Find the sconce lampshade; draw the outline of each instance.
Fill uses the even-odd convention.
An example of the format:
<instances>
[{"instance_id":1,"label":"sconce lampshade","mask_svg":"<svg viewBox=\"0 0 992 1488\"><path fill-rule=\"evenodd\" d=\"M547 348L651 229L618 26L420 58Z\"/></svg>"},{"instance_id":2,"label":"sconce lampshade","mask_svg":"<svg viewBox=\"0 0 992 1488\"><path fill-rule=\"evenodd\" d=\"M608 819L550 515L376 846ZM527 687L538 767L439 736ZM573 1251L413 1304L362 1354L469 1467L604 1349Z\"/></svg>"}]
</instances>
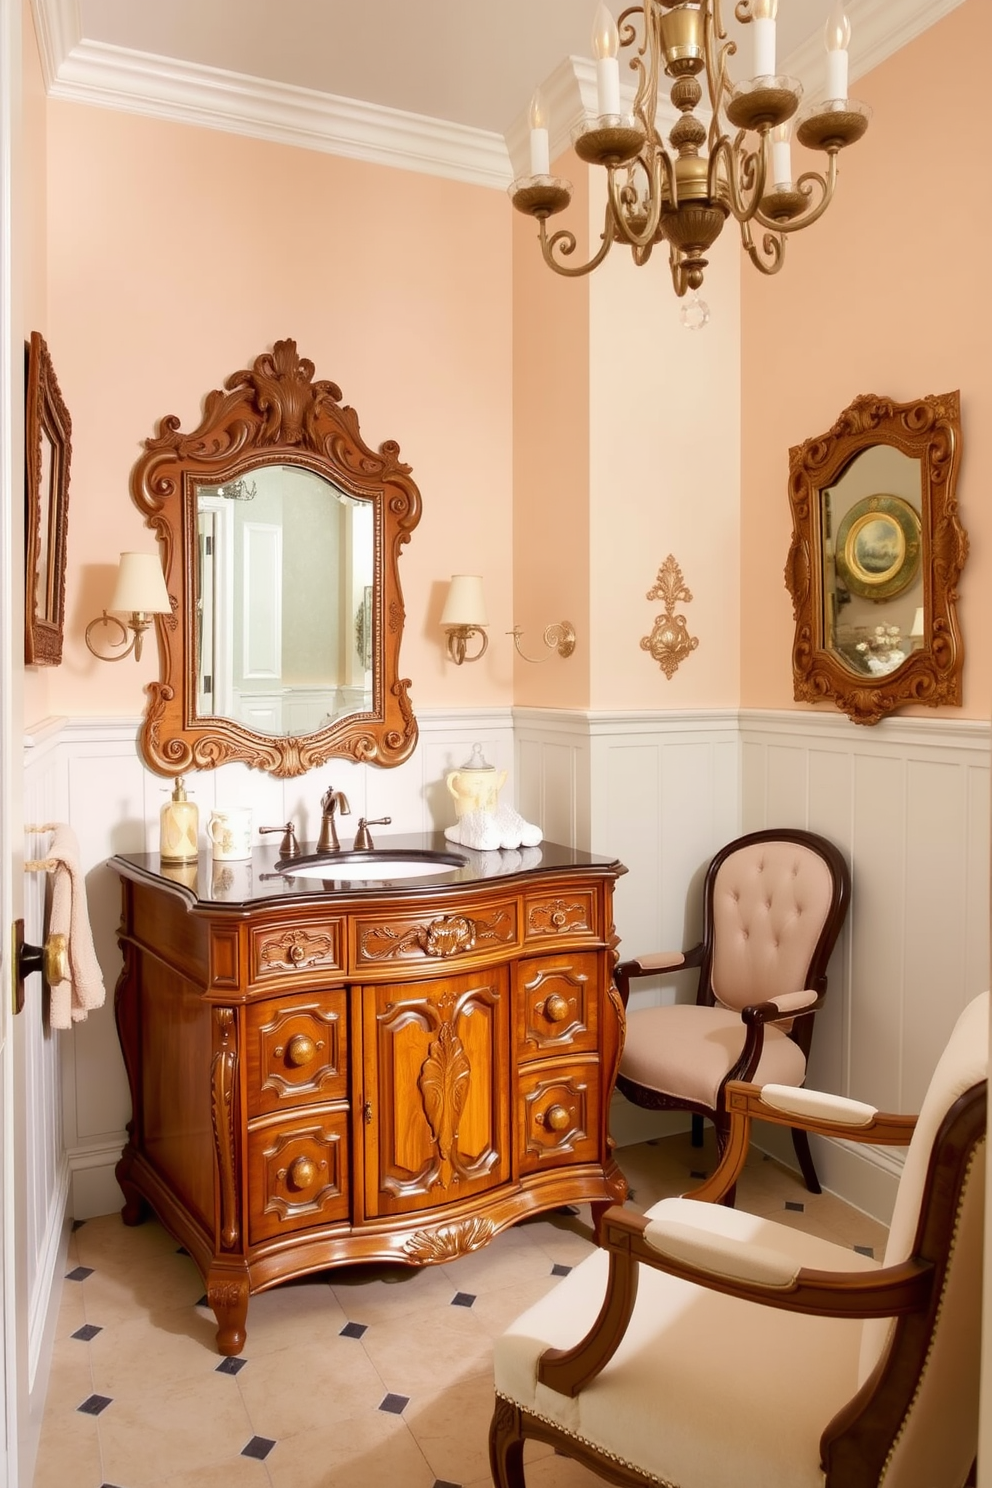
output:
<instances>
[{"instance_id":1,"label":"sconce lampshade","mask_svg":"<svg viewBox=\"0 0 992 1488\"><path fill-rule=\"evenodd\" d=\"M482 628L488 626L488 621L481 577L477 575L453 575L441 618L442 627L463 627Z\"/></svg>"},{"instance_id":2,"label":"sconce lampshade","mask_svg":"<svg viewBox=\"0 0 992 1488\"><path fill-rule=\"evenodd\" d=\"M120 563L115 590L108 608L110 612L127 614L134 613L155 614L172 612L159 555L152 553L122 552L120 556Z\"/></svg>"}]
</instances>

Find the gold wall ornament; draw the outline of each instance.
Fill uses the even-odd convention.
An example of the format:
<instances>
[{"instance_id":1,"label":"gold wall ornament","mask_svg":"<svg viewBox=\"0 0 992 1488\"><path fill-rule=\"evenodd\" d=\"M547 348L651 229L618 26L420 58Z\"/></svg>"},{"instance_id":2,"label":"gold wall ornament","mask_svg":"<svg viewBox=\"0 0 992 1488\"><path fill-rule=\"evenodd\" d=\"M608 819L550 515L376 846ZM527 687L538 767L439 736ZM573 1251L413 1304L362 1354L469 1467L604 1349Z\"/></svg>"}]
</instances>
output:
<instances>
[{"instance_id":1,"label":"gold wall ornament","mask_svg":"<svg viewBox=\"0 0 992 1488\"><path fill-rule=\"evenodd\" d=\"M543 260L557 273L572 277L589 273L603 261L615 241L627 244L638 267L647 262L656 244L666 244L676 295L696 292L702 284L708 252L730 216L738 223L743 248L760 272L773 275L782 266L786 236L814 223L828 207L836 186L838 153L864 135L872 111L846 95L850 28L845 16L840 34L828 37L828 98L800 107L802 83L776 71L774 20L756 9L757 0L738 0L734 14L745 25L756 21L751 80L733 81L728 65L738 48L723 26L720 0L677 5L674 0L642 0L593 39L598 56L596 117L583 117L572 130L572 145L581 162L606 168L607 199L602 239L586 263L570 264L578 242L571 230L547 231L547 220L569 205L572 183L551 174L547 115L538 92L531 109L530 174L516 179L508 189L514 208L537 220ZM631 113L624 112L618 67L620 49L628 50L637 85ZM791 145L793 127L799 145L826 158L822 170L804 170L794 178ZM666 77L671 81L671 109L678 118L665 143L657 122L668 110L658 97ZM706 306L685 307L683 319L692 328L708 319Z\"/></svg>"},{"instance_id":2,"label":"gold wall ornament","mask_svg":"<svg viewBox=\"0 0 992 1488\"><path fill-rule=\"evenodd\" d=\"M651 634L640 639L641 648L647 650L659 664L669 681L681 662L698 647L698 639L688 634L685 618L674 613L674 605L691 602L693 597L685 583L681 569L673 555L669 554L659 569L654 587L646 595L649 600L661 599L665 606L664 612L656 618Z\"/></svg>"}]
</instances>

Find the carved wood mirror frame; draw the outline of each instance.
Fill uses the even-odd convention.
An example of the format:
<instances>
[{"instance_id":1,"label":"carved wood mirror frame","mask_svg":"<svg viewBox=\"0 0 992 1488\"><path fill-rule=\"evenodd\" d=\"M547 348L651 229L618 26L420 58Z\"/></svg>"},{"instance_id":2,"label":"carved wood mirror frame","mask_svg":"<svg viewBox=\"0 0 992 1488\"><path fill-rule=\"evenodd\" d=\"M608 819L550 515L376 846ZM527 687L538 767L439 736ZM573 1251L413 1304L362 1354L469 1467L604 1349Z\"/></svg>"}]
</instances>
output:
<instances>
[{"instance_id":1,"label":"carved wood mirror frame","mask_svg":"<svg viewBox=\"0 0 992 1488\"><path fill-rule=\"evenodd\" d=\"M25 664L59 666L63 650L68 519L69 476L71 453L71 420L60 391L46 342L38 332L33 332L25 348Z\"/></svg>"},{"instance_id":2,"label":"carved wood mirror frame","mask_svg":"<svg viewBox=\"0 0 992 1488\"><path fill-rule=\"evenodd\" d=\"M912 704L960 706L963 647L956 611L957 583L968 552L968 538L959 521L955 490L961 451L960 399L958 391L905 403L869 394L856 398L828 431L790 449L790 496L794 531L784 576L792 598L795 622L793 655L794 695L798 702L834 701L854 722L873 725L892 710ZM919 505L923 623L922 644L886 675L861 676L826 640L825 543L832 535L824 532L823 493L833 487L858 455L877 446L889 446L920 463Z\"/></svg>"},{"instance_id":3,"label":"carved wood mirror frame","mask_svg":"<svg viewBox=\"0 0 992 1488\"><path fill-rule=\"evenodd\" d=\"M149 701L139 740L149 767L168 776L236 760L279 777L297 776L335 757L384 766L398 766L413 751L419 734L408 695L409 680L399 677L399 651L405 617L397 561L421 515L421 497L393 440L373 451L361 438L356 410L341 404L341 390L330 381L314 381L314 363L298 357L295 340L283 340L206 396L201 424L189 434L182 433L176 416L165 416L132 471L131 495L160 540L172 614L156 616L162 662L162 679L148 687ZM373 504L374 578L371 596L371 708L341 716L315 733L295 737L257 733L234 718L198 716L196 707L197 543L196 509L198 488L238 481L268 465L305 467L350 496Z\"/></svg>"}]
</instances>

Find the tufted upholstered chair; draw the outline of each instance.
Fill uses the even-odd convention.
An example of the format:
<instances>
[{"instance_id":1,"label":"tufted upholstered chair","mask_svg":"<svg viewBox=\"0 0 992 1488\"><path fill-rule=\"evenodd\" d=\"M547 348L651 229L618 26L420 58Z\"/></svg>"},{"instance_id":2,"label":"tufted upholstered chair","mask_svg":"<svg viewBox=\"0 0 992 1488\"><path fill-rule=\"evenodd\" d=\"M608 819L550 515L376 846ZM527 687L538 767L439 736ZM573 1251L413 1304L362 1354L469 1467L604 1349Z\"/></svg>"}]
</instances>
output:
<instances>
[{"instance_id":1,"label":"tufted upholstered chair","mask_svg":"<svg viewBox=\"0 0 992 1488\"><path fill-rule=\"evenodd\" d=\"M644 1215L614 1206L604 1216L602 1247L505 1331L495 1346L496 1406L490 1433L491 1472L497 1488L524 1488L523 1444L532 1438L580 1461L611 1483L669 1488L962 1488L971 1478L978 1433L989 1001L986 993L966 1007L937 1066L919 1118L882 1115L865 1104L791 1088L734 1083L729 1092L730 1134L721 1167L692 1198L662 1200ZM750 1120L798 1122L849 1141L909 1145L882 1263L849 1249L712 1202L743 1167Z\"/></svg>"},{"instance_id":2,"label":"tufted upholstered chair","mask_svg":"<svg viewBox=\"0 0 992 1488\"><path fill-rule=\"evenodd\" d=\"M839 850L824 838L796 828L752 832L728 844L711 860L704 883L702 940L692 950L639 957L620 962L614 975L625 1006L632 978L698 967L696 1002L646 1008L630 1013L616 1087L633 1103L651 1109L687 1109L693 1113L694 1140L700 1141L703 1116L713 1121L721 1151L726 1131L724 1092L728 1079L799 1086L804 1084L815 1010L821 1005L827 987L827 964L844 919L850 896L850 873ZM812 1193L820 1191L806 1133L795 1127L793 1141L805 1182Z\"/></svg>"}]
</instances>

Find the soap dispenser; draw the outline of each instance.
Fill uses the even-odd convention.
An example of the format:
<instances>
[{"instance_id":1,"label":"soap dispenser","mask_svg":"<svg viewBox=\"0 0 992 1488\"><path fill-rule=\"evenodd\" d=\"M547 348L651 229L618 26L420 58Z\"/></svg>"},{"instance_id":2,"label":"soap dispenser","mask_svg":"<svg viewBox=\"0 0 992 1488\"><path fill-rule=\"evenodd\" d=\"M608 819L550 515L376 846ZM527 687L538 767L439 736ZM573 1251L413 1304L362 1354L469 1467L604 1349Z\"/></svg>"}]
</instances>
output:
<instances>
[{"instance_id":1,"label":"soap dispenser","mask_svg":"<svg viewBox=\"0 0 992 1488\"><path fill-rule=\"evenodd\" d=\"M161 807L160 855L162 863L185 863L198 859L198 808L195 802L187 799L184 778L180 775L176 780L172 798Z\"/></svg>"}]
</instances>

